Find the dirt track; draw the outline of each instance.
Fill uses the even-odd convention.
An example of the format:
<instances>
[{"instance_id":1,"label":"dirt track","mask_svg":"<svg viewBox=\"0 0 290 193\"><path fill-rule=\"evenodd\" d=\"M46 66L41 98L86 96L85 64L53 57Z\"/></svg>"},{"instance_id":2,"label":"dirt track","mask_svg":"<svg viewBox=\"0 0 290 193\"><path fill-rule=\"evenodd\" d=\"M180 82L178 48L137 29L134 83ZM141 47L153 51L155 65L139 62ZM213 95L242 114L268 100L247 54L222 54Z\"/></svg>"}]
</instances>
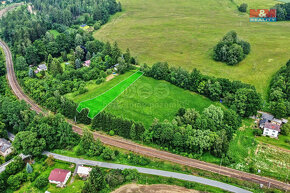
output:
<instances>
[{"instance_id":1,"label":"dirt track","mask_svg":"<svg viewBox=\"0 0 290 193\"><path fill-rule=\"evenodd\" d=\"M108 136L95 132L94 133L94 137L99 139L105 144L128 150L134 152L147 156L157 158L179 164L212 172L231 177L249 181L255 183L262 184L267 187L273 187L290 191L290 185L277 180L252 174L225 167L221 167L217 165L193 159L188 158L167 152L140 145L127 140L122 139L114 137ZM38 105L25 94L19 85L15 74L12 60L12 56L9 48L4 41L0 41L0 45L3 49L5 53L6 57L7 78L10 85L14 93L20 100L24 100L30 105L32 110L36 111L37 113L41 113L46 114ZM73 130L77 133L81 135L83 129L75 125L72 120L68 120L69 123L73 125Z\"/></svg>"},{"instance_id":2,"label":"dirt track","mask_svg":"<svg viewBox=\"0 0 290 193\"><path fill-rule=\"evenodd\" d=\"M158 184L154 185L141 185L133 184L130 184L123 186L112 192L113 193L199 193L199 191L187 189L186 188L177 186L169 185Z\"/></svg>"}]
</instances>

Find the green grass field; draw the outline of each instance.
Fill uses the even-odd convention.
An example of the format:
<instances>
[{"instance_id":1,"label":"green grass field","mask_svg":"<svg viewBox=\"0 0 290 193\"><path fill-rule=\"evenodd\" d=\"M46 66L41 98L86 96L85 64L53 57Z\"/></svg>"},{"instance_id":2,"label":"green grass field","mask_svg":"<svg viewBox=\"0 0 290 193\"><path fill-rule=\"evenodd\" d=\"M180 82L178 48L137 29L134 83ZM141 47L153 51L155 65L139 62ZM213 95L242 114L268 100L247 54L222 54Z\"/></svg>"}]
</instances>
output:
<instances>
[{"instance_id":1,"label":"green grass field","mask_svg":"<svg viewBox=\"0 0 290 193\"><path fill-rule=\"evenodd\" d=\"M177 87L165 81L160 81L147 77L143 76L139 79L121 95L105 109L107 111L113 114L144 123L146 126L150 126L154 119L157 118L160 120L172 120L179 108L183 107L186 108L194 108L201 111L212 104L220 105L220 103L215 103L207 98L197 94ZM88 92L80 95L75 95L75 93L66 94L66 97L77 103L94 98L98 96L131 76L134 72L130 71L122 75L117 76L113 79L100 85L96 85L93 81L87 85Z\"/></svg>"},{"instance_id":2,"label":"green grass field","mask_svg":"<svg viewBox=\"0 0 290 193\"><path fill-rule=\"evenodd\" d=\"M122 81L105 92L94 98L92 98L88 100L80 102L78 108L76 109L80 112L82 109L87 108L89 109L89 114L87 115L91 118L95 117L95 116L105 108L112 102L120 95L137 80L143 75L143 73L139 71Z\"/></svg>"},{"instance_id":3,"label":"green grass field","mask_svg":"<svg viewBox=\"0 0 290 193\"><path fill-rule=\"evenodd\" d=\"M177 112L179 108L194 108L200 112L212 104L223 106L219 103L215 103L207 98L192 92L182 89L171 84L165 81L159 81L152 78L147 77L143 76L132 86L128 89L119 97L111 104L107 107L106 111L119 116L137 121L144 123L146 127L150 126L154 119L156 118L162 121L166 119L168 120L172 120Z\"/></svg>"},{"instance_id":4,"label":"green grass field","mask_svg":"<svg viewBox=\"0 0 290 193\"><path fill-rule=\"evenodd\" d=\"M267 88L273 74L288 61L290 50L290 22L283 22L261 23L249 22L249 14L238 12L236 3L226 0L221 0L217 1L213 0L143 0L120 0L123 6L124 11L113 16L110 21L99 30L94 33L94 38L105 41L117 41L120 47L124 50L128 47L131 51L132 55L137 56L139 62L142 63L152 64L158 61L168 61L170 65L181 66L189 70L196 68L200 69L204 74L228 78L232 80L240 80L247 83L253 84L257 89L265 97L267 92ZM212 60L212 52L213 48L222 37L230 30L234 30L238 32L239 37L250 42L252 49L251 53L239 64L235 66L229 66L223 63ZM242 2L248 2L250 7L265 8L269 8L279 2L272 0L246 0ZM239 4L243 0L238 0Z\"/></svg>"}]
</instances>

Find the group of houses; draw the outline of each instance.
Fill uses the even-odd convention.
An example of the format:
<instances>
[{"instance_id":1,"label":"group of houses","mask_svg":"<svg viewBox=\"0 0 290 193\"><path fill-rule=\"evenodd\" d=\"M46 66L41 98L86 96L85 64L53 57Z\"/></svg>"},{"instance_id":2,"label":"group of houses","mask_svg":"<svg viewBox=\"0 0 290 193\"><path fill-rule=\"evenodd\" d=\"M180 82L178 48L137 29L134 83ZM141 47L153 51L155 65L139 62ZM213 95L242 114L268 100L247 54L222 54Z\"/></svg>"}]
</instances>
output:
<instances>
[{"instance_id":1,"label":"group of houses","mask_svg":"<svg viewBox=\"0 0 290 193\"><path fill-rule=\"evenodd\" d=\"M278 138L278 136L281 130L282 125L288 122L288 120L284 119L278 119L273 116L273 115L267 113L263 113L262 111L261 115L262 114L261 118L259 121L259 126L262 130L263 128L263 134L264 136L268 136L272 138Z\"/></svg>"},{"instance_id":2,"label":"group of houses","mask_svg":"<svg viewBox=\"0 0 290 193\"><path fill-rule=\"evenodd\" d=\"M48 179L50 183L56 184L58 188L59 187L64 187L67 182L72 174L71 171L63 169L59 169L57 168L53 170L52 170L50 174ZM83 166L79 166L77 165L76 167L75 174L82 178L86 178L89 177L90 172L92 169L93 168Z\"/></svg>"}]
</instances>

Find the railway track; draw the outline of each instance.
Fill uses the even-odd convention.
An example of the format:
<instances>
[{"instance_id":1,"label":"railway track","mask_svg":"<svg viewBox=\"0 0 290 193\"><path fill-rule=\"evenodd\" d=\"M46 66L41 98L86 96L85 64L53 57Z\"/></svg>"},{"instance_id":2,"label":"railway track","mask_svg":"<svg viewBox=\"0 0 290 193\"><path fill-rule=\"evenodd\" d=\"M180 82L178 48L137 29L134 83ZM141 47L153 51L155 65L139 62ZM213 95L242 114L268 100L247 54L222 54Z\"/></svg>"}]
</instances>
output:
<instances>
[{"instance_id":1,"label":"railway track","mask_svg":"<svg viewBox=\"0 0 290 193\"><path fill-rule=\"evenodd\" d=\"M159 150L144 146L127 140L114 137L111 137L95 132L93 134L95 138L98 138L105 144L128 150L139 154L164 160L179 164L190 167L197 168L203 170L208 171L219 174L260 184L262 184L267 187L283 189L283 190L288 191L290 190L289 184L273 179L256 175L217 165L181 156L164 151ZM30 105L32 110L36 111L38 113L47 114L47 112L44 112L40 106L39 106L24 93L17 80L14 69L13 65L12 56L9 48L6 43L0 40L0 45L3 49L6 56L7 78L10 86L14 93L20 100L24 100ZM67 122L71 124L74 131L80 135L82 135L82 128L75 125L73 121L67 119Z\"/></svg>"}]
</instances>

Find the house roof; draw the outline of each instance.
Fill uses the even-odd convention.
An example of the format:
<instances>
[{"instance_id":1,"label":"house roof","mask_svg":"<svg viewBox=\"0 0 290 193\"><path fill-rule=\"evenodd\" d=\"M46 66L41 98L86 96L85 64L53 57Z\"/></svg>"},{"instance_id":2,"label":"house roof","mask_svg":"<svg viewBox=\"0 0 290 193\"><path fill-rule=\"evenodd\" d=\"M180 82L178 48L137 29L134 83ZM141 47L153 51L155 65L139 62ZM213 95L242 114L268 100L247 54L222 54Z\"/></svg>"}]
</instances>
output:
<instances>
[{"instance_id":1,"label":"house roof","mask_svg":"<svg viewBox=\"0 0 290 193\"><path fill-rule=\"evenodd\" d=\"M266 123L268 121L265 119L263 119L259 121L260 125L262 125Z\"/></svg>"},{"instance_id":2,"label":"house roof","mask_svg":"<svg viewBox=\"0 0 290 193\"><path fill-rule=\"evenodd\" d=\"M274 118L274 116L270 114L266 113L262 113L262 119L273 120Z\"/></svg>"},{"instance_id":3,"label":"house roof","mask_svg":"<svg viewBox=\"0 0 290 193\"><path fill-rule=\"evenodd\" d=\"M89 175L89 174L92 169L92 168L89 167L79 166L77 170L77 174L82 174Z\"/></svg>"},{"instance_id":4,"label":"house roof","mask_svg":"<svg viewBox=\"0 0 290 193\"><path fill-rule=\"evenodd\" d=\"M5 139L4 138L0 138L0 151L4 153L7 149L11 148L11 143Z\"/></svg>"},{"instance_id":5,"label":"house roof","mask_svg":"<svg viewBox=\"0 0 290 193\"><path fill-rule=\"evenodd\" d=\"M274 118L272 121L272 122L276 122L277 123L282 124L282 121L279 119Z\"/></svg>"},{"instance_id":6,"label":"house roof","mask_svg":"<svg viewBox=\"0 0 290 193\"><path fill-rule=\"evenodd\" d=\"M54 181L60 182L64 182L66 177L69 172L70 174L70 171L69 170L59 169L55 169L51 171L49 178L49 180Z\"/></svg>"},{"instance_id":7,"label":"house roof","mask_svg":"<svg viewBox=\"0 0 290 193\"><path fill-rule=\"evenodd\" d=\"M84 24L82 25L80 26L83 27L87 26L88 25Z\"/></svg>"},{"instance_id":8,"label":"house roof","mask_svg":"<svg viewBox=\"0 0 290 193\"><path fill-rule=\"evenodd\" d=\"M41 70L47 70L47 68L46 64L41 64L37 67Z\"/></svg>"},{"instance_id":9,"label":"house roof","mask_svg":"<svg viewBox=\"0 0 290 193\"><path fill-rule=\"evenodd\" d=\"M278 131L279 133L280 131L280 126L276 124L270 122L266 122L264 128L265 128Z\"/></svg>"}]
</instances>

